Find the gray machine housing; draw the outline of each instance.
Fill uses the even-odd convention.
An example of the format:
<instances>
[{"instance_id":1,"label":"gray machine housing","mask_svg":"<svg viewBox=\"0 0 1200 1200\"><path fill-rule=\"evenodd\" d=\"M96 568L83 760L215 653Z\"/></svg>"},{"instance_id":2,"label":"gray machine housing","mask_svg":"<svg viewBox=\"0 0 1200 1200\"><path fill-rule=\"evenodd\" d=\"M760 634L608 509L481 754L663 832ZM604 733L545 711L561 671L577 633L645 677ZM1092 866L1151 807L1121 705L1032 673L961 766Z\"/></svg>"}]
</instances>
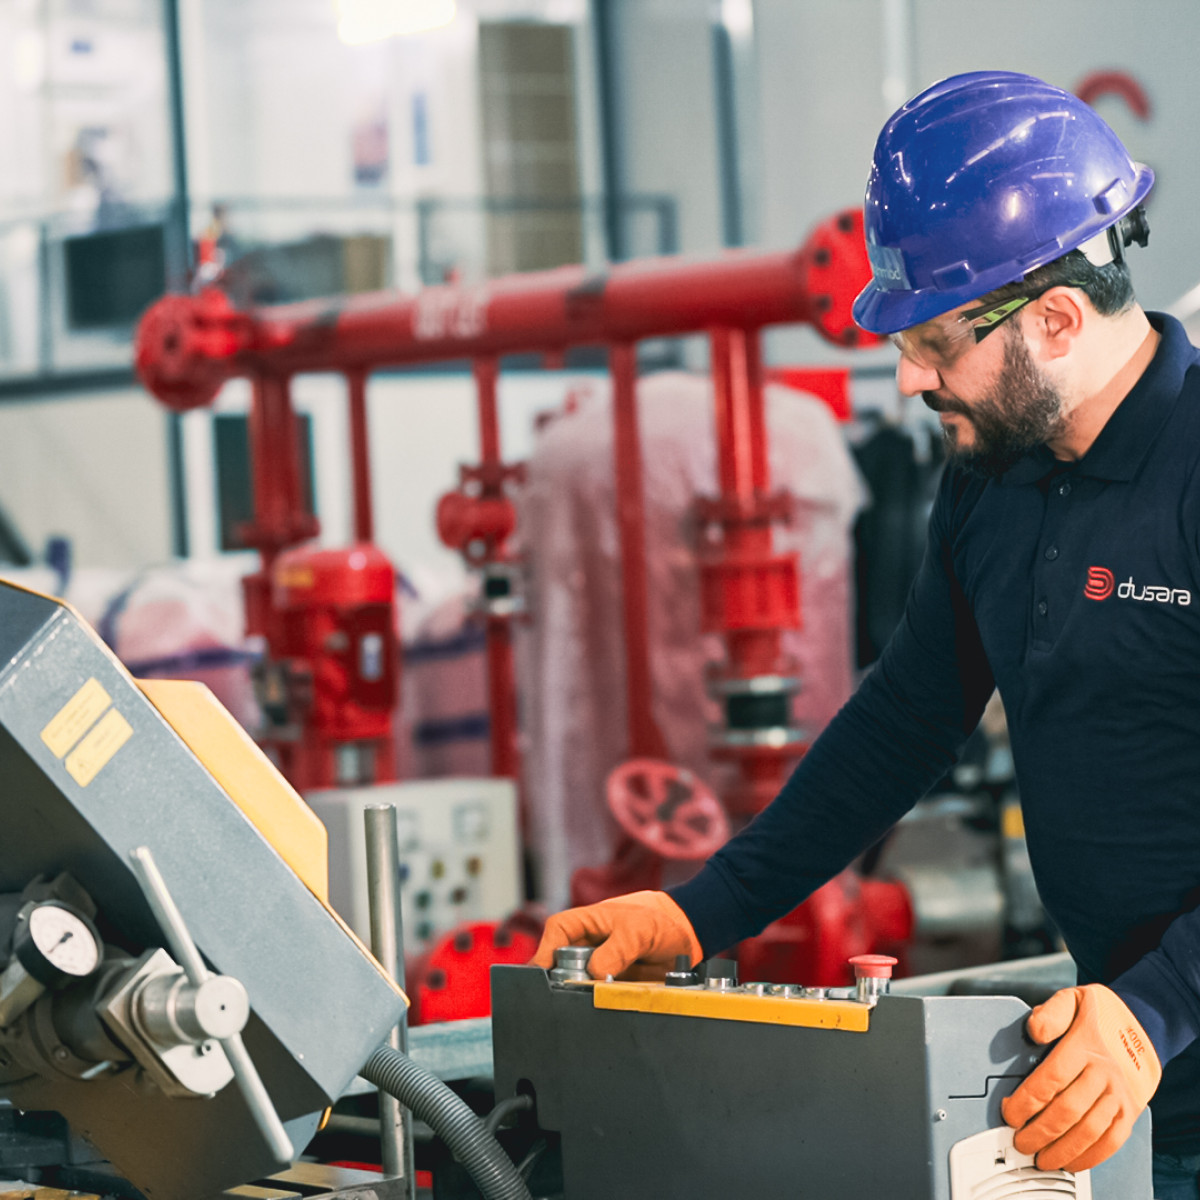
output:
<instances>
[{"instance_id":1,"label":"gray machine housing","mask_svg":"<svg viewBox=\"0 0 1200 1200\"><path fill-rule=\"evenodd\" d=\"M590 988L553 985L541 968L498 966L491 969L496 1100L527 1092L535 1096L538 1127L560 1133L565 1200L659 1200L663 1197L825 1200L837 1196L877 1196L895 1200L950 1200L949 1149L963 1139L1003 1124L999 1106L1045 1054L1023 1036L1028 1005L1008 996L882 996L864 1033L652 1013L595 1009ZM1145 1113L1122 1151L1091 1173L1093 1200L1151 1200L1150 1119Z\"/></svg>"},{"instance_id":2,"label":"gray machine housing","mask_svg":"<svg viewBox=\"0 0 1200 1200\"><path fill-rule=\"evenodd\" d=\"M0 583L0 895L19 893L36 877L68 872L94 899L105 938L132 955L166 943L130 868L130 850L148 845L200 952L215 971L236 977L247 988L252 1010L244 1041L295 1147L307 1145L325 1108L333 1104L399 1019L405 1003L381 971L254 826L153 706L111 652L71 609L51 599ZM236 1086L227 1086L211 1098L168 1099L134 1068L83 1079L14 1071L0 1060L0 1097L25 1110L57 1110L149 1198L203 1197L278 1169ZM133 730L130 737L86 786L80 786L40 737L47 724L90 678L98 680Z\"/></svg>"}]
</instances>

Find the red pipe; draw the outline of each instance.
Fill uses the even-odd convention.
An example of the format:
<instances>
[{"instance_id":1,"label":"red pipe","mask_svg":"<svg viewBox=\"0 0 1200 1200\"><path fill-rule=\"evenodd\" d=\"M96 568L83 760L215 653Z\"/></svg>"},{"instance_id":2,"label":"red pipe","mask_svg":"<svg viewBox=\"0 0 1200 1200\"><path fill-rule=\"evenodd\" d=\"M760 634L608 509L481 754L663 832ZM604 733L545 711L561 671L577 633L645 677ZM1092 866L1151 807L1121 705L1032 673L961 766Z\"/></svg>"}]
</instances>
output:
<instances>
[{"instance_id":1,"label":"red pipe","mask_svg":"<svg viewBox=\"0 0 1200 1200\"><path fill-rule=\"evenodd\" d=\"M210 288L194 296L172 295L155 302L138 327L136 365L143 381L164 404L180 410L209 404L225 380L240 375L373 367L525 352L555 354L572 345L630 342L717 327L740 328L806 321L840 346L874 342L855 327L849 313L854 294L870 274L859 214L844 213L817 229L800 250L769 253L729 252L714 260L654 259L618 264L598 273L579 266L503 278L472 288L449 286L427 288L415 296L378 293L239 311L220 293Z\"/></svg>"},{"instance_id":2,"label":"red pipe","mask_svg":"<svg viewBox=\"0 0 1200 1200\"><path fill-rule=\"evenodd\" d=\"M518 779L520 774L520 759L517 740L516 701L516 686L511 633L511 622L508 618L488 617L486 627L486 640L491 738L491 772L494 776Z\"/></svg>"},{"instance_id":3,"label":"red pipe","mask_svg":"<svg viewBox=\"0 0 1200 1200\"><path fill-rule=\"evenodd\" d=\"M359 369L347 372L354 508L354 538L357 543L371 543L374 539L366 396L366 371Z\"/></svg>"},{"instance_id":4,"label":"red pipe","mask_svg":"<svg viewBox=\"0 0 1200 1200\"><path fill-rule=\"evenodd\" d=\"M488 671L489 710L491 732L491 768L493 776L519 778L520 762L517 743L516 688L510 618L488 615L485 630ZM476 359L472 365L477 392L481 464L479 473L483 481L479 498L483 501L507 501L504 490L498 414L498 362L494 356L486 355ZM503 539L488 538L486 551L478 561L482 564L500 560Z\"/></svg>"},{"instance_id":5,"label":"red pipe","mask_svg":"<svg viewBox=\"0 0 1200 1200\"><path fill-rule=\"evenodd\" d=\"M473 372L477 390L479 431L481 454L481 462L485 467L501 463L497 394L498 380L498 364L495 356L487 355L474 359Z\"/></svg>"},{"instance_id":6,"label":"red pipe","mask_svg":"<svg viewBox=\"0 0 1200 1200\"><path fill-rule=\"evenodd\" d=\"M645 517L643 471L636 401L637 362L635 345L620 341L610 347L609 364L613 387L615 493L621 562L629 755L633 757L666 758L665 742L653 718L648 617L648 589L645 542Z\"/></svg>"},{"instance_id":7,"label":"red pipe","mask_svg":"<svg viewBox=\"0 0 1200 1200\"><path fill-rule=\"evenodd\" d=\"M272 562L282 549L317 533L317 521L305 513L300 480L298 426L290 397L290 379L267 375L254 378L252 402L248 422L253 478L254 520L241 531L244 544L261 550L264 569L269 570Z\"/></svg>"},{"instance_id":8,"label":"red pipe","mask_svg":"<svg viewBox=\"0 0 1200 1200\"><path fill-rule=\"evenodd\" d=\"M771 497L759 331L717 328L710 333L720 497L700 504L702 518L714 532L701 565L705 600L705 629L722 634L728 652L718 676L725 683L791 675L780 648L783 630L800 626L799 575L795 558L774 553L772 524L786 518L790 508L788 497ZM733 812L750 813L760 810L777 792L793 759L803 751L800 745L722 747L717 753L738 763L740 778L725 798Z\"/></svg>"}]
</instances>

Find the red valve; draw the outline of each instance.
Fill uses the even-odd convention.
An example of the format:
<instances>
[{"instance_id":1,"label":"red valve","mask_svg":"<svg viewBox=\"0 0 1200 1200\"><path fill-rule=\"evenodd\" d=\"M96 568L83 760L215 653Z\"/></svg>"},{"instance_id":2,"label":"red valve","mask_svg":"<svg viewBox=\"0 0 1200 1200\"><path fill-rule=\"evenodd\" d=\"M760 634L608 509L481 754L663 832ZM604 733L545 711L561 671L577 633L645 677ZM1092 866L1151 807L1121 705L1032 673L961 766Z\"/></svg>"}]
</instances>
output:
<instances>
[{"instance_id":1,"label":"red valve","mask_svg":"<svg viewBox=\"0 0 1200 1200\"><path fill-rule=\"evenodd\" d=\"M727 815L718 797L691 772L667 762L646 758L628 760L609 774L606 787L608 807L623 830L640 844L662 858L677 860L694 860L708 857L728 840L730 831Z\"/></svg>"},{"instance_id":2,"label":"red valve","mask_svg":"<svg viewBox=\"0 0 1200 1200\"><path fill-rule=\"evenodd\" d=\"M229 375L225 365L250 338L250 317L234 309L226 296L212 287L195 296L168 294L156 302L141 319L135 341L135 365L143 382L162 404L178 413L210 405Z\"/></svg>"},{"instance_id":3,"label":"red valve","mask_svg":"<svg viewBox=\"0 0 1200 1200\"><path fill-rule=\"evenodd\" d=\"M513 504L507 497L472 496L455 490L442 496L437 506L436 521L439 536L445 545L460 552L465 551L472 542L478 541L501 545L515 529L516 516Z\"/></svg>"}]
</instances>

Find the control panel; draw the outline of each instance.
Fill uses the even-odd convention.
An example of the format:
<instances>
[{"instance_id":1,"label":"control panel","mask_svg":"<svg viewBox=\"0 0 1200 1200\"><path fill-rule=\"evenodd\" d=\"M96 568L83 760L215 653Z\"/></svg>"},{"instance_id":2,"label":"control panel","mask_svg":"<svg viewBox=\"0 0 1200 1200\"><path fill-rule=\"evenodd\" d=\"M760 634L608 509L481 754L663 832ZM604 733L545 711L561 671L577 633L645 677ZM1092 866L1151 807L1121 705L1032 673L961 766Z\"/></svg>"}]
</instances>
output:
<instances>
[{"instance_id":1,"label":"control panel","mask_svg":"<svg viewBox=\"0 0 1200 1200\"><path fill-rule=\"evenodd\" d=\"M591 989L595 1009L678 1015L747 1022L868 1032L870 1011L880 996L887 993L895 958L881 955L860 955L849 960L855 975L855 985L850 988L807 987L796 985L738 981L736 962L717 957L694 969L686 956L679 956L663 982L594 981L587 970L593 948L584 946L567 946L555 951L555 966L549 973L551 986Z\"/></svg>"},{"instance_id":2,"label":"control panel","mask_svg":"<svg viewBox=\"0 0 1200 1200\"><path fill-rule=\"evenodd\" d=\"M361 788L320 790L306 793L304 798L329 831L330 904L368 945L370 940L366 855L363 812L369 805L392 804L396 809L404 930L407 947L413 951L464 922L503 920L519 906L522 897L515 783L508 779L451 778L407 782Z\"/></svg>"}]
</instances>

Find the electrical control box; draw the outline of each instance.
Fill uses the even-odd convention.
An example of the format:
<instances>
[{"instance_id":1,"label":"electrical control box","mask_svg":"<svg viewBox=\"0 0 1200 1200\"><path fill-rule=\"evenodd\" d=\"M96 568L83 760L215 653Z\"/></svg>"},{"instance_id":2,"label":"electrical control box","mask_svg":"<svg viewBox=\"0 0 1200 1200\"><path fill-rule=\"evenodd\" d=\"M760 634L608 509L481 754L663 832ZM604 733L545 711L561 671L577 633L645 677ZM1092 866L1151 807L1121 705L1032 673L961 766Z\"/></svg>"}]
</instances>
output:
<instances>
[{"instance_id":1,"label":"electrical control box","mask_svg":"<svg viewBox=\"0 0 1200 1200\"><path fill-rule=\"evenodd\" d=\"M520 855L518 843L516 786L512 780L487 778L450 778L404 782L363 788L321 790L306 793L305 799L329 831L330 903L365 943L371 943L363 810L372 805L391 804L396 807L404 935L411 951L464 922L503 920L522 902Z\"/></svg>"}]
</instances>

